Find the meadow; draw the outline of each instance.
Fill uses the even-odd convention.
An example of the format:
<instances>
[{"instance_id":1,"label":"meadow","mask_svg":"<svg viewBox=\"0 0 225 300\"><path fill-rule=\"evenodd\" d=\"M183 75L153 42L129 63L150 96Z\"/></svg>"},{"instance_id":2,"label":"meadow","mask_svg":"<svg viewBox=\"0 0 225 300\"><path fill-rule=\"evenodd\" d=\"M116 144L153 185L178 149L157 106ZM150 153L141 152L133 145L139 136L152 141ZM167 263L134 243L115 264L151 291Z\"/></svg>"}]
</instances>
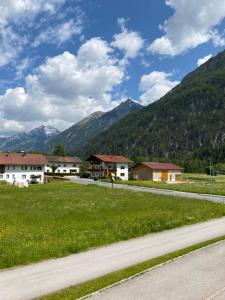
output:
<instances>
[{"instance_id":1,"label":"meadow","mask_svg":"<svg viewBox=\"0 0 225 300\"><path fill-rule=\"evenodd\" d=\"M5 185L0 185L0 268L5 268L27 264L51 258L64 256L107 244L184 225L203 221L214 218L225 216L225 205L212 203L207 201L171 197L131 191L105 188L91 185L87 186L70 183L57 183L45 185L36 185L23 189Z\"/></svg>"},{"instance_id":2,"label":"meadow","mask_svg":"<svg viewBox=\"0 0 225 300\"><path fill-rule=\"evenodd\" d=\"M205 174L201 174L183 173L182 178L183 182L179 183L167 183L152 181L139 181L135 180L123 181L119 180L114 183L122 184L126 184L134 186L138 186L154 188L165 189L180 191L198 193L204 194L225 195L225 175L219 176L210 176ZM105 180L108 181L110 180Z\"/></svg>"}]
</instances>

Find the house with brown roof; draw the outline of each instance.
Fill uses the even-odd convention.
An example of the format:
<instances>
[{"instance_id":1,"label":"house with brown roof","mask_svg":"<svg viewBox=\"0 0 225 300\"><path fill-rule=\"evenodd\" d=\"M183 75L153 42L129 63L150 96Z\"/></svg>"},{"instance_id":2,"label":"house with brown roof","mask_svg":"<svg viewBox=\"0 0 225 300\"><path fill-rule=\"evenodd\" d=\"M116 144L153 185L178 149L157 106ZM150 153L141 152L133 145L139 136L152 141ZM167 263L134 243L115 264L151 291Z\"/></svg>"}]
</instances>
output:
<instances>
[{"instance_id":1,"label":"house with brown roof","mask_svg":"<svg viewBox=\"0 0 225 300\"><path fill-rule=\"evenodd\" d=\"M75 174L73 175L80 173L80 167L82 163L82 162L78 157L62 156L46 156L47 164L45 168L45 173L53 173Z\"/></svg>"},{"instance_id":2,"label":"house with brown roof","mask_svg":"<svg viewBox=\"0 0 225 300\"><path fill-rule=\"evenodd\" d=\"M133 162L127 158L123 156L107 155L99 154L95 154L93 155L92 155L86 160L90 162L90 169L89 169L91 177L103 178L104 177L108 178L112 175L110 174L115 174L116 177L121 179L124 180L128 180L129 174L129 165Z\"/></svg>"},{"instance_id":3,"label":"house with brown roof","mask_svg":"<svg viewBox=\"0 0 225 300\"><path fill-rule=\"evenodd\" d=\"M138 164L132 169L132 173L135 179L138 180L151 180L156 181L173 182L180 181L183 168L175 164L171 163L167 163L147 162L143 162Z\"/></svg>"},{"instance_id":4,"label":"house with brown roof","mask_svg":"<svg viewBox=\"0 0 225 300\"><path fill-rule=\"evenodd\" d=\"M0 180L4 180L10 183L28 183L26 182L43 183L44 181L44 168L47 163L45 157L41 154L32 154L23 152L19 153L12 153L6 152L8 153L0 153Z\"/></svg>"}]
</instances>

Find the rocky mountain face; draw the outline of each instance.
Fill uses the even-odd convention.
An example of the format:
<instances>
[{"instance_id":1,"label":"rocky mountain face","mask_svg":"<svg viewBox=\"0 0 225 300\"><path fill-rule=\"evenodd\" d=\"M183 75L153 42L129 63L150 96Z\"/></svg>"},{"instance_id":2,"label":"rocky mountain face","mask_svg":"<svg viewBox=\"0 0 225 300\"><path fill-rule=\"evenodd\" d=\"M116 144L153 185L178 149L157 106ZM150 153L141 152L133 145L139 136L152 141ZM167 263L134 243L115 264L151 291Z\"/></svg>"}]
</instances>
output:
<instances>
[{"instance_id":1,"label":"rocky mountain face","mask_svg":"<svg viewBox=\"0 0 225 300\"><path fill-rule=\"evenodd\" d=\"M24 132L8 137L0 138L0 151L43 151L45 143L47 142L47 140L58 134L59 134L59 129L58 131L55 127L48 125L43 125L39 127L34 129L29 132Z\"/></svg>"},{"instance_id":2,"label":"rocky mountain face","mask_svg":"<svg viewBox=\"0 0 225 300\"><path fill-rule=\"evenodd\" d=\"M63 144L67 152L71 153L75 153L79 147L85 148L85 145L98 134L103 132L117 122L122 118L128 114L135 111L139 111L142 107L141 105L135 102L128 98L125 102L123 102L118 106L112 110L105 113L101 112L96 112L64 131L48 141L46 145L46 151L50 152L54 149L54 145L59 144Z\"/></svg>"},{"instance_id":3,"label":"rocky mountain face","mask_svg":"<svg viewBox=\"0 0 225 300\"><path fill-rule=\"evenodd\" d=\"M216 163L225 161L225 51L208 61L197 69L186 76L180 84L159 100L137 112L128 115L120 120L110 128L94 137L89 143L79 149L78 155L81 154L85 157L92 153L96 152L126 155L130 157L143 156L152 159L176 159L184 162L189 159L193 159L206 160L212 157Z\"/></svg>"}]
</instances>

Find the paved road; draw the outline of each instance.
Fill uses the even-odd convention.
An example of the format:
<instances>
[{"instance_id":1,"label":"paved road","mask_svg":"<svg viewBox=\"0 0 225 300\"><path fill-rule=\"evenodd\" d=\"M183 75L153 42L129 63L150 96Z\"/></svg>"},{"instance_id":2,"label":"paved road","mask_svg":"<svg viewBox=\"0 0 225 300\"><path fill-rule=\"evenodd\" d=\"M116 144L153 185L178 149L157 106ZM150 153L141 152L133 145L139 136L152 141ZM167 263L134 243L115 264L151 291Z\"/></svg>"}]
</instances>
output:
<instances>
[{"instance_id":1,"label":"paved road","mask_svg":"<svg viewBox=\"0 0 225 300\"><path fill-rule=\"evenodd\" d=\"M0 272L0 300L23 300L30 299L83 282L99 277L112 272L159 256L186 247L220 236L225 235L225 217L219 219L197 224L187 226L154 234L150 234L143 237L117 243L78 254L71 255L63 258L50 260L27 266Z\"/></svg>"},{"instance_id":2,"label":"paved road","mask_svg":"<svg viewBox=\"0 0 225 300\"><path fill-rule=\"evenodd\" d=\"M121 284L108 289L89 298L91 300L147 300L198 300L202 299L209 300L225 300L225 242L221 242L221 243L205 248L183 257L170 262L166 264L153 269L144 274L127 281Z\"/></svg>"},{"instance_id":3,"label":"paved road","mask_svg":"<svg viewBox=\"0 0 225 300\"><path fill-rule=\"evenodd\" d=\"M165 195L182 197L189 198L199 199L212 201L213 202L224 203L225 205L225 196L214 195L185 192L170 190L151 188L150 188L135 186L120 184L114 184L114 188L125 189L141 192L146 192ZM91 179L84 179L77 177L70 177L71 182L73 182L87 185L90 184L94 184L100 186L111 188L111 183L95 181Z\"/></svg>"}]
</instances>

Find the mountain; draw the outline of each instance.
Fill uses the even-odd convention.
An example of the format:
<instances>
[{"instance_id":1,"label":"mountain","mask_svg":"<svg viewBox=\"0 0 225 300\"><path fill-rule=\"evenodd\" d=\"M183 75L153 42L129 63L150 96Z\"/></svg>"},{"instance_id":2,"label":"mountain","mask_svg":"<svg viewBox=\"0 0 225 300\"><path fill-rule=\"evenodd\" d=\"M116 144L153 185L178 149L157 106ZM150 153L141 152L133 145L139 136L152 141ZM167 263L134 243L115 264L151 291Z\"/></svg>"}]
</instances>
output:
<instances>
[{"instance_id":1,"label":"mountain","mask_svg":"<svg viewBox=\"0 0 225 300\"><path fill-rule=\"evenodd\" d=\"M0 138L0 150L3 151L42 151L47 140L58 134L59 134L59 132L55 127L48 125L43 125L39 127L34 129L29 132L28 133L24 132L8 137Z\"/></svg>"},{"instance_id":2,"label":"mountain","mask_svg":"<svg viewBox=\"0 0 225 300\"><path fill-rule=\"evenodd\" d=\"M86 145L80 148L77 154L81 154L85 157L92 153L124 154L132 158L139 156L143 156L149 159L167 159L178 160L184 163L190 159L206 160L212 157L215 163L225 162L225 51L208 61L197 69L186 76L181 83L159 100L142 109L123 118L110 128L103 133L99 134Z\"/></svg>"},{"instance_id":3,"label":"mountain","mask_svg":"<svg viewBox=\"0 0 225 300\"><path fill-rule=\"evenodd\" d=\"M99 133L103 132L114 124L126 115L134 111L139 111L142 107L141 105L135 102L130 99L128 99L122 103L111 111L105 113L101 112L96 112L79 122L74 125L68 129L62 132L53 138L49 140L46 146L47 151L51 152L56 144L63 144L65 147L67 152L73 152L80 147L85 147L85 144L93 138Z\"/></svg>"}]
</instances>

